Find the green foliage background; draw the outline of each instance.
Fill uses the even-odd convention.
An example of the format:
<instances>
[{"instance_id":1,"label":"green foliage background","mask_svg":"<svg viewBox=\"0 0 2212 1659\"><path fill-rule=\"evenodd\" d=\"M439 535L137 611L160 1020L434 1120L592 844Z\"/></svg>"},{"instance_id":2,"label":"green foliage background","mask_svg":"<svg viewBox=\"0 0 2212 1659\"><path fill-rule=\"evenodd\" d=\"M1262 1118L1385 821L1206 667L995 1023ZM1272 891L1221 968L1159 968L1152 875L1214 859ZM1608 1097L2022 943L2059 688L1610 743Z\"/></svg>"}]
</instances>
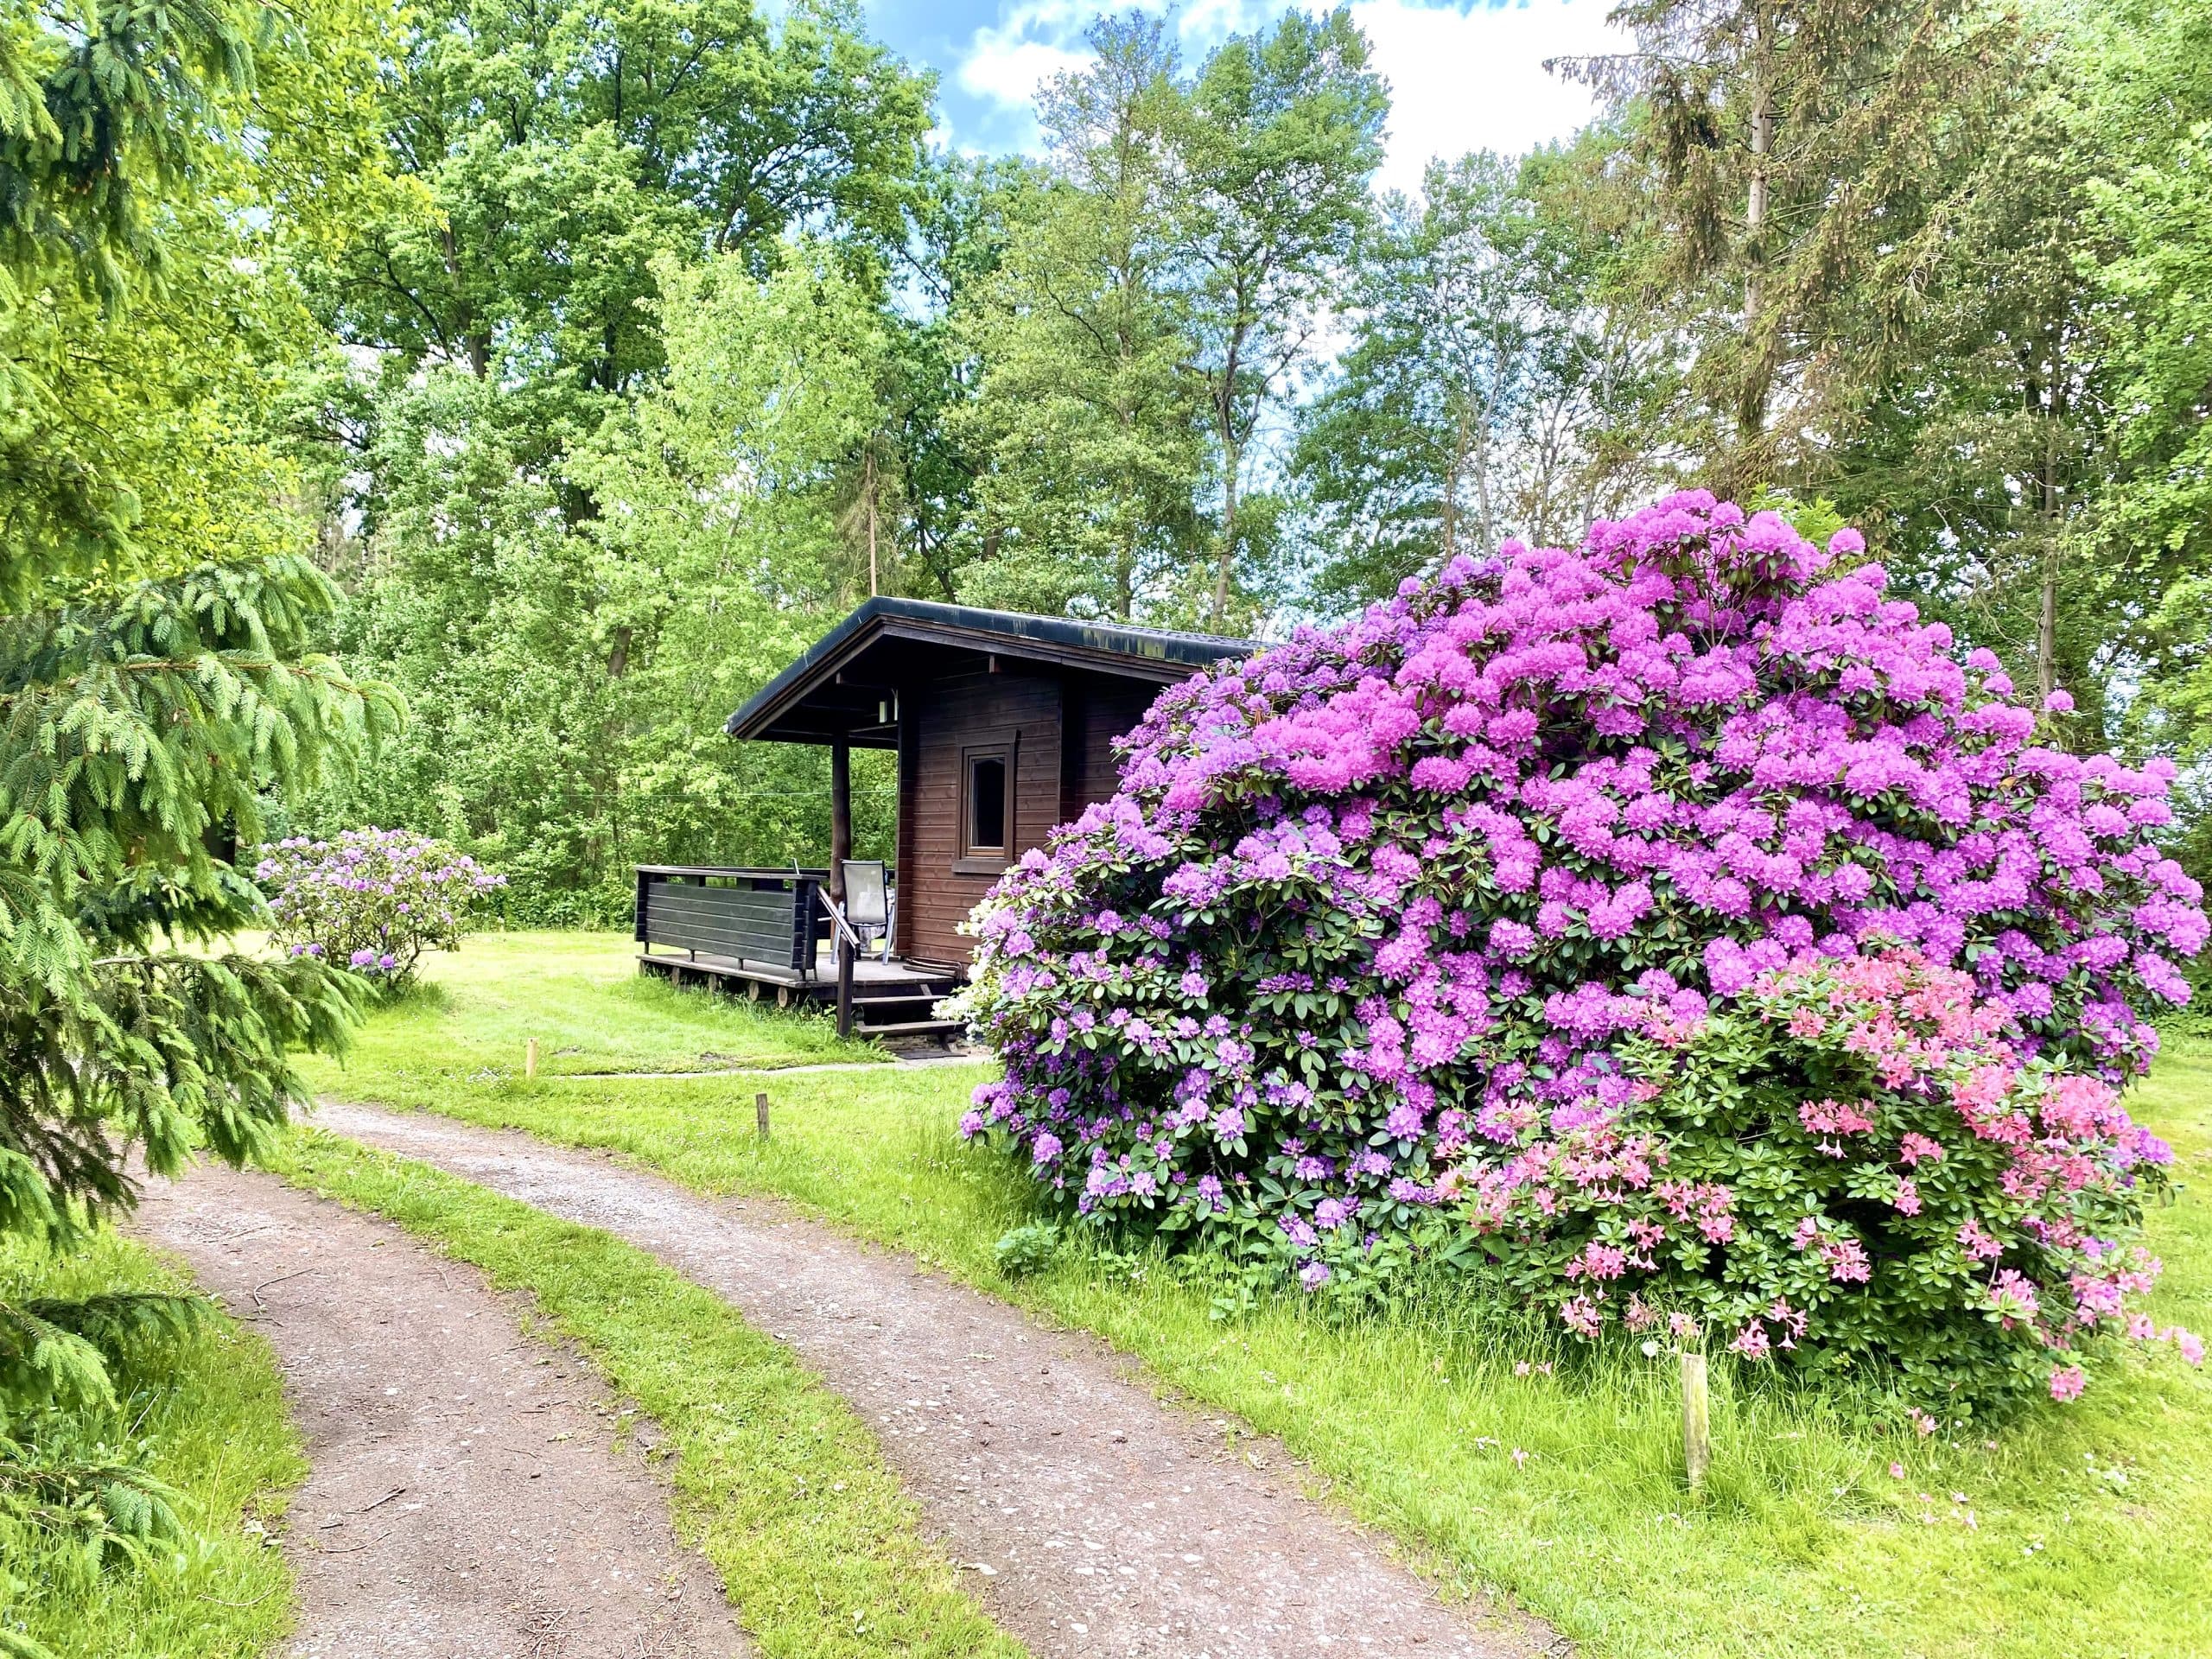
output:
<instances>
[{"instance_id":1,"label":"green foliage background","mask_svg":"<svg viewBox=\"0 0 2212 1659\"><path fill-rule=\"evenodd\" d=\"M933 82L871 39L855 5L816 0L772 16L746 0L322 1L307 8L196 11L124 92L120 170L67 134L40 79L73 16L121 29L128 10L35 9L0 31L11 264L0 303L0 574L100 579L126 542L135 571L302 555L340 594L315 640L401 693L411 717L363 770L270 809L282 829L388 822L448 836L511 874L510 920L618 921L637 861L820 861L828 852L824 756L722 739L728 710L870 591L1263 634L1361 604L1457 553L1557 538L1664 489L1698 483L1861 524L1898 589L2078 705L2051 740L2201 759L2212 735L2206 484L2212 23L2183 0L1852 0L1811 13L1770 0L1634 0L1616 13L1638 52L1556 68L1599 89L1600 118L1531 156L1440 158L1410 195L1375 188L1390 96L1350 14L1286 14L1186 62L1171 29L1139 14L1097 22L1091 61L1040 92L1036 158L979 162L932 143ZM861 849L890 851L890 772L868 755L857 783Z\"/></svg>"},{"instance_id":2,"label":"green foliage background","mask_svg":"<svg viewBox=\"0 0 2212 1659\"><path fill-rule=\"evenodd\" d=\"M2191 802L2175 844L2212 874L2212 13L2195 0L1624 1L1635 53L1560 67L1603 94L1596 122L1533 156L1444 158L1410 197L1376 190L1389 93L1350 13L1287 13L1188 63L1157 21L1102 19L1090 60L1043 90L1039 156L983 162L933 144L933 82L868 37L857 0L21 0L0 12L0 1230L68 1244L135 1195L125 1147L168 1171L194 1146L250 1158L302 1090L292 1053L340 1044L354 1010L346 976L229 950L264 913L237 859L264 836L379 822L447 836L511 876L510 921L619 921L635 861L821 862L829 850L825 755L723 739L727 713L850 606L874 591L1263 635L1367 601L1457 554L1573 535L1585 518L1688 483L1863 526L1896 585L2037 689L2070 691L2048 741L2177 756ZM137 1461L78 1457L67 1427L112 1411L116 1355L176 1339L175 1306L50 1299L0 1304L0 1462L97 1499L67 1523L124 1554L169 1524ZM888 758L857 761L857 849L891 851Z\"/></svg>"},{"instance_id":3,"label":"green foliage background","mask_svg":"<svg viewBox=\"0 0 2212 1659\"><path fill-rule=\"evenodd\" d=\"M870 591L1250 633L1342 611L1507 536L1555 540L1664 489L1698 483L1861 524L1898 589L2078 704L2052 741L2200 758L2211 734L2204 493L2210 25L2181 0L2050 0L2023 14L1970 0L1854 0L1811 14L1768 0L1624 5L1639 54L1558 67L1599 87L1605 111L1570 141L1525 156L1440 159L1411 197L1374 188L1389 97L1349 15L1287 16L1185 63L1168 30L1139 15L1096 25L1092 62L1039 94L1040 156L982 162L931 146L931 81L872 41L850 6L810 3L772 20L741 0L521 6L513 0L440 0L399 14L322 18L339 137L283 163L336 198L286 190L300 223L255 272L269 353L149 341L147 389L194 365L194 425L211 448L194 509L259 545L309 547L346 596L329 643L404 692L412 721L357 779L315 795L297 828L391 822L449 836L512 874L511 920L619 921L636 861L821 861L828 853L824 757L721 738L729 709ZM889 853L891 778L872 755L858 778L861 848ZM220 452L241 399L277 442Z\"/></svg>"}]
</instances>

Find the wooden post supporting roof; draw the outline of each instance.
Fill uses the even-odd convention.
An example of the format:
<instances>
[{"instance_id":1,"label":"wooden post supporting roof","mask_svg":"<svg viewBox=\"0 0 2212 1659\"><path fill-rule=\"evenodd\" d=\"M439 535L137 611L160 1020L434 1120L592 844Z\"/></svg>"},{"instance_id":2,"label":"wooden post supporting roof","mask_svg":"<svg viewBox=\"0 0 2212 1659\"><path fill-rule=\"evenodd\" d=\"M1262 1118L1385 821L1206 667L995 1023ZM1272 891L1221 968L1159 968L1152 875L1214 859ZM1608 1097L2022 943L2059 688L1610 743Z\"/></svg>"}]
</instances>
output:
<instances>
[{"instance_id":1,"label":"wooden post supporting roof","mask_svg":"<svg viewBox=\"0 0 2212 1659\"><path fill-rule=\"evenodd\" d=\"M833 738L830 747L831 839L828 891L840 918L832 927L832 944L836 967L836 1025L840 1038L850 1037L853 1021L852 994L855 952L846 936L844 916L846 904L845 863L851 855L850 769L849 738L842 731Z\"/></svg>"}]
</instances>

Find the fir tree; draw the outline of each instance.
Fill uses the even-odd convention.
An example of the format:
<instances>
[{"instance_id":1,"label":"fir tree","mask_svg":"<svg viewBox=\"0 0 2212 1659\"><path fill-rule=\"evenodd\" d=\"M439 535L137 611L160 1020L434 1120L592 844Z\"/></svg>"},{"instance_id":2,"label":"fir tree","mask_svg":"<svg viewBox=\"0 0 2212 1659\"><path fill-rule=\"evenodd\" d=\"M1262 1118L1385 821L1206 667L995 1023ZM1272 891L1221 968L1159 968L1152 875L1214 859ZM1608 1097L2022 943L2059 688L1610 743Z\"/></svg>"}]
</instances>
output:
<instances>
[{"instance_id":1,"label":"fir tree","mask_svg":"<svg viewBox=\"0 0 2212 1659\"><path fill-rule=\"evenodd\" d=\"M1959 192L2000 103L2016 24L1967 0L1623 0L1611 16L1635 36L1635 52L1563 65L1594 84L1639 130L1659 216L1669 233L1652 276L1674 296L1698 351L1694 378L1713 413L1708 470L1717 488L1739 493L1771 485L1796 461L1800 434L1834 426L1905 345L1913 313L1960 209Z\"/></svg>"},{"instance_id":2,"label":"fir tree","mask_svg":"<svg viewBox=\"0 0 2212 1659\"><path fill-rule=\"evenodd\" d=\"M269 961L229 950L230 936L264 919L258 895L230 860L259 838L264 800L311 784L395 715L387 694L353 683L309 642L336 594L314 566L295 555L208 559L231 539L220 517L207 524L199 559L134 534L141 522L191 518L206 479L158 444L76 448L86 427L40 416L68 397L73 331L118 334L133 303L157 299L174 278L171 228L189 220L202 181L228 164L225 108L253 85L252 11L215 0L149 9L117 1L0 29L0 1230L65 1244L135 1199L137 1169L177 1174L201 1147L236 1164L256 1154L303 1091L287 1052L339 1044L353 1014L349 979L309 958ZM155 1306L0 1306L0 1491L50 1520L80 1515L119 1537L161 1535L161 1494L125 1471L63 1468L20 1441L22 1422L109 1398L101 1351L164 1319Z\"/></svg>"}]
</instances>

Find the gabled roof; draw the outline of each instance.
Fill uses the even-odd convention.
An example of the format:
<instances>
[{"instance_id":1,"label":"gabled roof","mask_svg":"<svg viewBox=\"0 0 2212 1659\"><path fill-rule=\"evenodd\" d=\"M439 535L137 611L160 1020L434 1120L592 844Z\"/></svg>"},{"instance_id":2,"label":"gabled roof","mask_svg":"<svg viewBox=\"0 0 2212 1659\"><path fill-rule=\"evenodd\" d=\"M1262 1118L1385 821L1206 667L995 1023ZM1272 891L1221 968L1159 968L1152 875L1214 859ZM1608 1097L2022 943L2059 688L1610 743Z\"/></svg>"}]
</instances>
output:
<instances>
[{"instance_id":1,"label":"gabled roof","mask_svg":"<svg viewBox=\"0 0 2212 1659\"><path fill-rule=\"evenodd\" d=\"M1166 683L1186 678L1225 659L1243 658L1258 647L1250 640L993 610L906 598L876 597L865 602L801 655L729 718L724 729L734 738L824 741L828 733L796 716L820 694L837 686L839 675L886 641L906 641Z\"/></svg>"}]
</instances>

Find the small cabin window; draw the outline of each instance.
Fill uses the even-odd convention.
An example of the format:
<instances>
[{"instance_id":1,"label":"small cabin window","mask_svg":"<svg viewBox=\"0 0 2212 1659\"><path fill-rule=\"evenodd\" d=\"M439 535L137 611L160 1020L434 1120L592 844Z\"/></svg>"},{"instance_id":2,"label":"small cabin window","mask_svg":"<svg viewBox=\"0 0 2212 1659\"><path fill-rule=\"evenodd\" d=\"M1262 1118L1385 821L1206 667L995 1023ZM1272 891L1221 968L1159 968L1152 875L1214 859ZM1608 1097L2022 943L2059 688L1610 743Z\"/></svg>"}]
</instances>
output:
<instances>
[{"instance_id":1,"label":"small cabin window","mask_svg":"<svg viewBox=\"0 0 2212 1659\"><path fill-rule=\"evenodd\" d=\"M1013 753L1009 745L967 748L963 753L962 859L995 861L1001 866L1009 861L1012 845Z\"/></svg>"}]
</instances>

